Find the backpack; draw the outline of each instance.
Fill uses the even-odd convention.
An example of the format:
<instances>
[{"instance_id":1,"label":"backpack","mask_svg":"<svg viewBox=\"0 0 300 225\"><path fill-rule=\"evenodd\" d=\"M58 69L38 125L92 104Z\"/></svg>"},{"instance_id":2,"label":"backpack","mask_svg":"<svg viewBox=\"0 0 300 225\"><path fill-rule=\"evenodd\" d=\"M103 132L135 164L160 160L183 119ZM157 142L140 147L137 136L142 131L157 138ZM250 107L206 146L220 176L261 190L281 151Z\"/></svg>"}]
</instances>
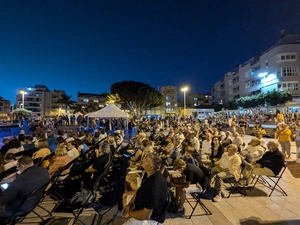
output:
<instances>
[{"instance_id":1,"label":"backpack","mask_svg":"<svg viewBox=\"0 0 300 225\"><path fill-rule=\"evenodd\" d=\"M80 192L76 192L72 198L71 197L70 204L81 204L79 205L89 204L95 201L96 197L96 193L93 191L85 189L84 189Z\"/></svg>"}]
</instances>

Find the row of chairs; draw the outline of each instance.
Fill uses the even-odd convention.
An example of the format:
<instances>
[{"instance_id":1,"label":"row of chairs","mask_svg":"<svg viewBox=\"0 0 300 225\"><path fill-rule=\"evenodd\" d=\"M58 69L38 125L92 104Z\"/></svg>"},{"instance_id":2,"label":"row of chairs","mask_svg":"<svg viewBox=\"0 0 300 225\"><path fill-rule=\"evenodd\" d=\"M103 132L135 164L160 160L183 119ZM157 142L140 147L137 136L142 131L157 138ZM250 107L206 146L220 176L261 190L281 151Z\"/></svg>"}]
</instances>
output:
<instances>
[{"instance_id":1,"label":"row of chairs","mask_svg":"<svg viewBox=\"0 0 300 225\"><path fill-rule=\"evenodd\" d=\"M75 159L54 173L49 182L41 187L35 190L24 199L16 210L12 214L10 217L5 219L6 220L1 222L4 224L10 224L21 223L28 214L32 212L36 215L43 221L45 221L43 217L38 214L36 210L36 207L40 208L46 212L48 217L49 215L51 218L53 213L58 206L58 205L67 200L56 191L60 185L62 180L71 175L63 172L72 168L76 164L81 166L87 162L87 159L92 158L95 154L94 155L95 146L93 146L84 154L76 159ZM112 154L108 163L105 167L103 172L97 177L92 189L90 193L93 193L96 189L101 181L105 178L112 164L113 160ZM73 224L78 220L78 221L82 222L79 217L84 209L88 207L87 202L77 207L71 206L73 207L72 212L75 218ZM44 201L47 196L51 196L55 201L53 209L50 212L45 206L46 203ZM102 219L105 214L101 214L100 211L95 209L99 217L97 224L100 224ZM31 207L25 211L22 211L22 205L30 203ZM53 204L53 201L50 203ZM99 141L102 142L103 140Z\"/></svg>"}]
</instances>

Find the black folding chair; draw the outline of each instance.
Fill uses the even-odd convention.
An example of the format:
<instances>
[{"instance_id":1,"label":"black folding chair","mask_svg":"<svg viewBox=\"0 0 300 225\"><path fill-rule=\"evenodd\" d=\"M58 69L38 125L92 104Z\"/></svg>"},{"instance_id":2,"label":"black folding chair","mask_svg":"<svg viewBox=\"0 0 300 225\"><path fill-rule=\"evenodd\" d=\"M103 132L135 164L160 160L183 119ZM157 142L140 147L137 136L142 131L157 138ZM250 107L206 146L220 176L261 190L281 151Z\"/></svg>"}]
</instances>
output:
<instances>
[{"instance_id":1,"label":"black folding chair","mask_svg":"<svg viewBox=\"0 0 300 225\"><path fill-rule=\"evenodd\" d=\"M187 203L189 204L192 209L192 211L190 215L186 217L189 219L192 217L195 210L198 204L202 208L205 213L205 215L212 215L211 211L209 210L201 200L201 198L206 190L201 188L197 185L190 185L190 187L186 189L186 193L188 196L188 194L193 198L191 198L187 196L186 199ZM192 204L193 203L195 204Z\"/></svg>"},{"instance_id":2,"label":"black folding chair","mask_svg":"<svg viewBox=\"0 0 300 225\"><path fill-rule=\"evenodd\" d=\"M166 215L170 205L172 199L171 198L170 192L168 192L168 194L163 206L163 210L159 218L158 217L158 222L157 224L161 223L162 224L164 223Z\"/></svg>"},{"instance_id":3,"label":"black folding chair","mask_svg":"<svg viewBox=\"0 0 300 225\"><path fill-rule=\"evenodd\" d=\"M284 173L287 167L284 165L279 174L274 176L260 175L256 175L253 179L251 183L255 180L253 187L254 188L258 182L262 184L266 187L270 189L271 191L269 195L268 194L269 198L272 194L274 190L276 190L280 192L285 196L287 196L287 194L284 190L279 184L280 179L281 180Z\"/></svg>"},{"instance_id":4,"label":"black folding chair","mask_svg":"<svg viewBox=\"0 0 300 225\"><path fill-rule=\"evenodd\" d=\"M43 196L44 191L47 185L46 184L34 190L28 195L24 199L19 205L16 210L12 213L10 217L7 218L2 221L3 224L9 224L24 223L23 221L27 215L31 212L38 216L42 221L45 221L38 213L34 211L34 210L39 203L41 199ZM27 222L31 224L33 222Z\"/></svg>"},{"instance_id":5,"label":"black folding chair","mask_svg":"<svg viewBox=\"0 0 300 225\"><path fill-rule=\"evenodd\" d=\"M103 171L96 179L94 184L90 190L88 196L86 196L86 201L82 204L78 205L74 205L68 204L68 208L72 210L72 213L74 217L73 225L75 224L77 220L81 223L84 224L84 222L79 218L82 213L85 209L92 208L96 213L91 224L93 224L96 220L97 216L99 217L96 224L100 225L103 218L105 214L109 212L115 205L116 204L113 204L105 208L103 208L98 204L94 204L96 200L96 198L94 198L92 203L90 202L98 187L102 180L104 179L108 172L112 164L113 158L110 154L110 158Z\"/></svg>"}]
</instances>

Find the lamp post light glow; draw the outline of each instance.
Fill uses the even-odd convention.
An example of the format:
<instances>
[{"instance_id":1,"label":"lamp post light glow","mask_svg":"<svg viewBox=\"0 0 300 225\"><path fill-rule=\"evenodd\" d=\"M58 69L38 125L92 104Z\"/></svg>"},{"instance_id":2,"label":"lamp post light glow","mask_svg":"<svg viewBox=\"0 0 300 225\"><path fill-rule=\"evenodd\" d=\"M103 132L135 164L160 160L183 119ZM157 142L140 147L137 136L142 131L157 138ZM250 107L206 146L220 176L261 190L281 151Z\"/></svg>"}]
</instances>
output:
<instances>
[{"instance_id":1,"label":"lamp post light glow","mask_svg":"<svg viewBox=\"0 0 300 225\"><path fill-rule=\"evenodd\" d=\"M22 94L22 108L24 109L25 108L24 105L24 100L25 96L24 98L25 94L26 94L28 93L22 90L18 93Z\"/></svg>"},{"instance_id":2,"label":"lamp post light glow","mask_svg":"<svg viewBox=\"0 0 300 225\"><path fill-rule=\"evenodd\" d=\"M181 88L181 92L182 90L184 94L184 109L186 109L186 92L188 91L188 87L183 87L185 88Z\"/></svg>"}]
</instances>

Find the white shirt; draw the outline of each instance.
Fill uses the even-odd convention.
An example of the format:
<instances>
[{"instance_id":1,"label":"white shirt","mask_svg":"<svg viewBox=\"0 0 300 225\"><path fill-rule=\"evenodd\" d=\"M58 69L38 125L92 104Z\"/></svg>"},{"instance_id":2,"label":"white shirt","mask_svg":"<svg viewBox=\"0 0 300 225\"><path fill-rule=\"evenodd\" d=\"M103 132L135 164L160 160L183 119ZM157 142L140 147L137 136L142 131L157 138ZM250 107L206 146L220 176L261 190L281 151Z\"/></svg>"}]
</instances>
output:
<instances>
[{"instance_id":1,"label":"white shirt","mask_svg":"<svg viewBox=\"0 0 300 225\"><path fill-rule=\"evenodd\" d=\"M212 155L211 154L211 140L209 141L205 140L203 141L202 142L202 149L201 153L204 154Z\"/></svg>"},{"instance_id":2,"label":"white shirt","mask_svg":"<svg viewBox=\"0 0 300 225\"><path fill-rule=\"evenodd\" d=\"M194 148L198 153L200 149L200 143L197 137L195 137L192 139L192 143Z\"/></svg>"}]
</instances>

